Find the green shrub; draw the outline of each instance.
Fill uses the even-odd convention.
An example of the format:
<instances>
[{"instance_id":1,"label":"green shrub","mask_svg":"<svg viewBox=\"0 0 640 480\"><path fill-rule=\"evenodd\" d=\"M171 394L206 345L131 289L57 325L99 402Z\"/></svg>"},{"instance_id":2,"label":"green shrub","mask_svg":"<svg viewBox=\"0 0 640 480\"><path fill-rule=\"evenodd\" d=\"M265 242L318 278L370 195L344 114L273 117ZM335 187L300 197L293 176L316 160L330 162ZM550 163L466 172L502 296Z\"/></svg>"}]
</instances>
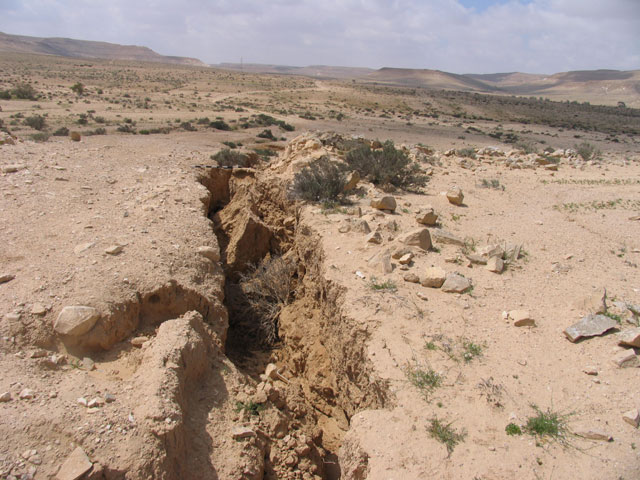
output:
<instances>
[{"instance_id":1,"label":"green shrub","mask_svg":"<svg viewBox=\"0 0 640 480\"><path fill-rule=\"evenodd\" d=\"M392 185L396 187L407 188L415 188L423 186L428 182L429 178L420 168L417 164L413 163L404 152L395 148L393 142L389 140L384 143L381 149L373 150L367 145L360 145L347 153L345 160L351 169L358 171L362 178L366 178L374 184L384 186Z\"/></svg>"},{"instance_id":2,"label":"green shrub","mask_svg":"<svg viewBox=\"0 0 640 480\"><path fill-rule=\"evenodd\" d=\"M277 139L273 134L271 130L270 129L266 129L256 136L259 138L263 138L268 139L274 141L278 140Z\"/></svg>"},{"instance_id":3,"label":"green shrub","mask_svg":"<svg viewBox=\"0 0 640 480\"><path fill-rule=\"evenodd\" d=\"M346 174L337 164L331 161L326 157L321 157L310 164L297 173L294 178L292 188L292 193L294 197L299 198L306 201L319 202L333 201L341 197L347 182Z\"/></svg>"},{"instance_id":4,"label":"green shrub","mask_svg":"<svg viewBox=\"0 0 640 480\"><path fill-rule=\"evenodd\" d=\"M231 128L224 120L215 120L217 121L212 121L209 125L209 127L219 130L227 131L232 129Z\"/></svg>"},{"instance_id":5,"label":"green shrub","mask_svg":"<svg viewBox=\"0 0 640 480\"><path fill-rule=\"evenodd\" d=\"M83 83L77 82L75 84L71 86L71 90L79 96L81 96L84 94L85 90Z\"/></svg>"},{"instance_id":6,"label":"green shrub","mask_svg":"<svg viewBox=\"0 0 640 480\"><path fill-rule=\"evenodd\" d=\"M180 124L180 128L184 129L186 131L197 131L197 128L193 126L190 122L183 122Z\"/></svg>"},{"instance_id":7,"label":"green shrub","mask_svg":"<svg viewBox=\"0 0 640 480\"><path fill-rule=\"evenodd\" d=\"M53 133L54 136L68 136L69 134L69 129L66 127L61 127L56 130Z\"/></svg>"},{"instance_id":8,"label":"green shrub","mask_svg":"<svg viewBox=\"0 0 640 480\"><path fill-rule=\"evenodd\" d=\"M575 145L574 148L580 157L582 157L584 161L596 160L600 158L601 154L599 150L596 146L588 142L584 142Z\"/></svg>"},{"instance_id":9,"label":"green shrub","mask_svg":"<svg viewBox=\"0 0 640 480\"><path fill-rule=\"evenodd\" d=\"M30 135L30 137L33 141L40 142L45 142L49 139L50 135L48 133L44 132L41 132Z\"/></svg>"},{"instance_id":10,"label":"green shrub","mask_svg":"<svg viewBox=\"0 0 640 480\"><path fill-rule=\"evenodd\" d=\"M101 127L98 128L97 128L93 131L93 135L105 135L107 132L105 128Z\"/></svg>"},{"instance_id":11,"label":"green shrub","mask_svg":"<svg viewBox=\"0 0 640 480\"><path fill-rule=\"evenodd\" d=\"M23 123L28 126L34 129L39 131L43 130L46 126L46 121L44 117L40 115L34 115L24 119Z\"/></svg>"},{"instance_id":12,"label":"green shrub","mask_svg":"<svg viewBox=\"0 0 640 480\"><path fill-rule=\"evenodd\" d=\"M220 167L241 167L245 168L254 166L256 159L242 153L228 149L224 149L211 156L211 159L217 162Z\"/></svg>"},{"instance_id":13,"label":"green shrub","mask_svg":"<svg viewBox=\"0 0 640 480\"><path fill-rule=\"evenodd\" d=\"M452 422L447 424L441 421L437 418L430 419L430 424L427 430L430 435L437 440L445 445L447 449L448 455L451 455L456 445L465 439L466 435L465 431L457 432L452 428Z\"/></svg>"},{"instance_id":14,"label":"green shrub","mask_svg":"<svg viewBox=\"0 0 640 480\"><path fill-rule=\"evenodd\" d=\"M37 91L33 87L33 86L27 83L21 83L16 85L12 91L13 96L18 99L35 100L37 97Z\"/></svg>"},{"instance_id":15,"label":"green shrub","mask_svg":"<svg viewBox=\"0 0 640 480\"><path fill-rule=\"evenodd\" d=\"M228 148L233 149L237 148L238 145L234 142L230 141L223 141L222 144L223 144L228 147Z\"/></svg>"},{"instance_id":16,"label":"green shrub","mask_svg":"<svg viewBox=\"0 0 640 480\"><path fill-rule=\"evenodd\" d=\"M13 97L11 97L11 92L8 90L0 90L0 99L5 100L9 100Z\"/></svg>"}]
</instances>

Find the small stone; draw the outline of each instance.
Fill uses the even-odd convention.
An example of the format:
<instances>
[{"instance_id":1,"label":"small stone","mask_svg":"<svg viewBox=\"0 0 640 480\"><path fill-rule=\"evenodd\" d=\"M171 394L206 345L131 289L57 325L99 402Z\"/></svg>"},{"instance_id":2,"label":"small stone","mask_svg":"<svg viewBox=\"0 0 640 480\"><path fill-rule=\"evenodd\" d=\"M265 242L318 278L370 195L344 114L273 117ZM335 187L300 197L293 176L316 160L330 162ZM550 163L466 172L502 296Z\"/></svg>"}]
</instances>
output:
<instances>
[{"instance_id":1,"label":"small stone","mask_svg":"<svg viewBox=\"0 0 640 480\"><path fill-rule=\"evenodd\" d=\"M413 258L414 258L414 254L412 253L407 253L398 260L398 264L399 263L402 265L406 265L410 264Z\"/></svg>"},{"instance_id":2,"label":"small stone","mask_svg":"<svg viewBox=\"0 0 640 480\"><path fill-rule=\"evenodd\" d=\"M640 365L638 357L635 353L633 349L629 349L621 352L614 356L613 361L618 367L623 368L636 367Z\"/></svg>"},{"instance_id":3,"label":"small stone","mask_svg":"<svg viewBox=\"0 0 640 480\"><path fill-rule=\"evenodd\" d=\"M382 241L382 237L380 233L376 231L377 232L373 232L366 237L366 242L368 243L377 244L381 244L383 240Z\"/></svg>"},{"instance_id":4,"label":"small stone","mask_svg":"<svg viewBox=\"0 0 640 480\"><path fill-rule=\"evenodd\" d=\"M428 229L422 228L408 233L400 237L400 242L406 245L411 246L416 246L424 250L429 250L432 246L431 237Z\"/></svg>"},{"instance_id":5,"label":"small stone","mask_svg":"<svg viewBox=\"0 0 640 480\"><path fill-rule=\"evenodd\" d=\"M78 404L83 406L86 407L88 406L88 401L83 397L79 397L77 400L77 402Z\"/></svg>"},{"instance_id":6,"label":"small stone","mask_svg":"<svg viewBox=\"0 0 640 480\"><path fill-rule=\"evenodd\" d=\"M43 358L47 356L47 351L45 350L43 350L39 349L41 350L37 350L33 351L30 355L30 358L35 359L39 358Z\"/></svg>"},{"instance_id":7,"label":"small stone","mask_svg":"<svg viewBox=\"0 0 640 480\"><path fill-rule=\"evenodd\" d=\"M625 331L619 334L619 344L625 346L633 347L636 348L640 348L640 327L636 327Z\"/></svg>"},{"instance_id":8,"label":"small stone","mask_svg":"<svg viewBox=\"0 0 640 480\"><path fill-rule=\"evenodd\" d=\"M95 363L92 359L88 357L83 357L81 365L82 369L87 371L91 371L95 369Z\"/></svg>"},{"instance_id":9,"label":"small stone","mask_svg":"<svg viewBox=\"0 0 640 480\"><path fill-rule=\"evenodd\" d=\"M83 253L95 245L95 243L93 242L86 242L88 243L84 243L77 245L74 249L74 253L77 255L81 255L79 254Z\"/></svg>"},{"instance_id":10,"label":"small stone","mask_svg":"<svg viewBox=\"0 0 640 480\"><path fill-rule=\"evenodd\" d=\"M54 330L59 334L71 336L79 336L83 335L92 329L100 316L97 310L91 307L85 306L66 306L59 314L54 324Z\"/></svg>"},{"instance_id":11,"label":"small stone","mask_svg":"<svg viewBox=\"0 0 640 480\"><path fill-rule=\"evenodd\" d=\"M238 440L251 437L255 437L256 436L256 432L252 429L248 427L235 427L232 432L232 437L234 440Z\"/></svg>"},{"instance_id":12,"label":"small stone","mask_svg":"<svg viewBox=\"0 0 640 480\"><path fill-rule=\"evenodd\" d=\"M509 317L513 322L514 326L518 327L527 326L535 326L535 320L531 318L531 316L529 312L525 310L514 310L509 312Z\"/></svg>"},{"instance_id":13,"label":"small stone","mask_svg":"<svg viewBox=\"0 0 640 480\"><path fill-rule=\"evenodd\" d=\"M367 234L371 233L371 229L369 225L366 221L362 219L357 219L359 220L354 220L351 229L356 232Z\"/></svg>"},{"instance_id":14,"label":"small stone","mask_svg":"<svg viewBox=\"0 0 640 480\"><path fill-rule=\"evenodd\" d=\"M429 226L434 226L437 224L438 216L435 212L433 208L429 206L419 212L416 217L416 221L421 224Z\"/></svg>"},{"instance_id":15,"label":"small stone","mask_svg":"<svg viewBox=\"0 0 640 480\"><path fill-rule=\"evenodd\" d=\"M338 228L339 233L348 233L351 229L351 225L347 222L346 222L341 225L340 224L339 230Z\"/></svg>"},{"instance_id":16,"label":"small stone","mask_svg":"<svg viewBox=\"0 0 640 480\"><path fill-rule=\"evenodd\" d=\"M144 345L143 344L149 340L149 338L145 336L138 336L140 337L135 337L130 341L131 345L135 347L140 348Z\"/></svg>"},{"instance_id":17,"label":"small stone","mask_svg":"<svg viewBox=\"0 0 640 480\"><path fill-rule=\"evenodd\" d=\"M464 195L460 187L454 186L449 189L446 193L447 198L450 203L454 205L461 206L463 203Z\"/></svg>"},{"instance_id":18,"label":"small stone","mask_svg":"<svg viewBox=\"0 0 640 480\"><path fill-rule=\"evenodd\" d=\"M392 196L384 196L384 197L372 199L370 204L374 209L382 210L395 211L397 204L395 198Z\"/></svg>"},{"instance_id":19,"label":"small stone","mask_svg":"<svg viewBox=\"0 0 640 480\"><path fill-rule=\"evenodd\" d=\"M12 400L12 396L10 392L7 391L7 392L2 393L0 396L0 403L4 403L9 402Z\"/></svg>"},{"instance_id":20,"label":"small stone","mask_svg":"<svg viewBox=\"0 0 640 480\"><path fill-rule=\"evenodd\" d=\"M6 274L0 274L0 284L6 283L16 278L15 277L15 276L16 275L4 273Z\"/></svg>"},{"instance_id":21,"label":"small stone","mask_svg":"<svg viewBox=\"0 0 640 480\"><path fill-rule=\"evenodd\" d=\"M272 363L271 363L269 364L268 364L265 370L265 374L269 379L276 380L279 378L278 375L278 369L276 365Z\"/></svg>"},{"instance_id":22,"label":"small stone","mask_svg":"<svg viewBox=\"0 0 640 480\"><path fill-rule=\"evenodd\" d=\"M487 262L487 267L486 265L487 270L488 270L495 273L501 273L504 269L504 263L502 259L498 257L491 257Z\"/></svg>"},{"instance_id":23,"label":"small stone","mask_svg":"<svg viewBox=\"0 0 640 480\"><path fill-rule=\"evenodd\" d=\"M590 366L583 368L583 372L588 375L593 376L597 376L599 373L596 367Z\"/></svg>"},{"instance_id":24,"label":"small stone","mask_svg":"<svg viewBox=\"0 0 640 480\"><path fill-rule=\"evenodd\" d=\"M119 245L113 245L105 249L105 253L111 255L117 255L123 251L123 246Z\"/></svg>"},{"instance_id":25,"label":"small stone","mask_svg":"<svg viewBox=\"0 0 640 480\"><path fill-rule=\"evenodd\" d=\"M477 249L476 254L487 259L494 257L502 258L505 253L504 249L498 245L487 245Z\"/></svg>"},{"instance_id":26,"label":"small stone","mask_svg":"<svg viewBox=\"0 0 640 480\"><path fill-rule=\"evenodd\" d=\"M391 256L388 254L386 254L381 256L380 261L381 268L383 273L386 274L392 273L393 269L393 266L391 262Z\"/></svg>"},{"instance_id":27,"label":"small stone","mask_svg":"<svg viewBox=\"0 0 640 480\"><path fill-rule=\"evenodd\" d=\"M201 246L197 248L197 253L213 262L218 262L220 259L220 254L219 249L209 246Z\"/></svg>"},{"instance_id":28,"label":"small stone","mask_svg":"<svg viewBox=\"0 0 640 480\"><path fill-rule=\"evenodd\" d=\"M67 458L60 468L56 476L56 480L77 480L83 476L87 472L91 469L93 465L81 447L77 447Z\"/></svg>"},{"instance_id":29,"label":"small stone","mask_svg":"<svg viewBox=\"0 0 640 480\"><path fill-rule=\"evenodd\" d=\"M116 397L112 394L110 393L105 393L104 397L104 401L107 403L112 403L116 401Z\"/></svg>"},{"instance_id":30,"label":"small stone","mask_svg":"<svg viewBox=\"0 0 640 480\"><path fill-rule=\"evenodd\" d=\"M623 414L623 421L631 425L635 428L637 429L640 424L640 413L637 409L633 409L628 411Z\"/></svg>"},{"instance_id":31,"label":"small stone","mask_svg":"<svg viewBox=\"0 0 640 480\"><path fill-rule=\"evenodd\" d=\"M420 278L414 273L408 273L403 276L404 281L411 283L418 283L420 282Z\"/></svg>"},{"instance_id":32,"label":"small stone","mask_svg":"<svg viewBox=\"0 0 640 480\"><path fill-rule=\"evenodd\" d=\"M616 321L604 315L597 315L591 314L584 317L578 322L567 328L564 332L568 339L574 343L581 338L586 337L591 337L601 335L614 328L619 327Z\"/></svg>"},{"instance_id":33,"label":"small stone","mask_svg":"<svg viewBox=\"0 0 640 480\"><path fill-rule=\"evenodd\" d=\"M575 431L575 434L584 438L601 441L613 442L613 437L609 434L601 430L597 429L587 429L585 430L581 430Z\"/></svg>"},{"instance_id":34,"label":"small stone","mask_svg":"<svg viewBox=\"0 0 640 480\"><path fill-rule=\"evenodd\" d=\"M469 289L470 289L472 285L470 280L457 273L448 274L442 287L442 291L449 293L463 293Z\"/></svg>"},{"instance_id":35,"label":"small stone","mask_svg":"<svg viewBox=\"0 0 640 480\"><path fill-rule=\"evenodd\" d=\"M419 298L424 301L428 301L428 299L427 295L422 292L417 292L416 294L418 298Z\"/></svg>"},{"instance_id":36,"label":"small stone","mask_svg":"<svg viewBox=\"0 0 640 480\"><path fill-rule=\"evenodd\" d=\"M102 398L97 397L88 401L87 406L89 408L97 408L103 406L105 402Z\"/></svg>"},{"instance_id":37,"label":"small stone","mask_svg":"<svg viewBox=\"0 0 640 480\"><path fill-rule=\"evenodd\" d=\"M47 308L41 304L37 303L36 303L32 305L31 313L32 315L39 316L44 316L47 312Z\"/></svg>"},{"instance_id":38,"label":"small stone","mask_svg":"<svg viewBox=\"0 0 640 480\"><path fill-rule=\"evenodd\" d=\"M392 258L398 260L404 256L412 253L412 251L410 247L403 246L399 246L392 254Z\"/></svg>"},{"instance_id":39,"label":"small stone","mask_svg":"<svg viewBox=\"0 0 640 480\"><path fill-rule=\"evenodd\" d=\"M33 390L26 388L19 393L19 398L23 400L32 399L35 397Z\"/></svg>"},{"instance_id":40,"label":"small stone","mask_svg":"<svg viewBox=\"0 0 640 480\"><path fill-rule=\"evenodd\" d=\"M487 265L488 261L487 258L474 254L467 254L469 255L465 255L466 257L471 263L481 265Z\"/></svg>"},{"instance_id":41,"label":"small stone","mask_svg":"<svg viewBox=\"0 0 640 480\"><path fill-rule=\"evenodd\" d=\"M447 276L447 272L443 269L439 267L429 267L426 271L422 278L420 283L425 287L432 288L441 288L445 281Z\"/></svg>"}]
</instances>

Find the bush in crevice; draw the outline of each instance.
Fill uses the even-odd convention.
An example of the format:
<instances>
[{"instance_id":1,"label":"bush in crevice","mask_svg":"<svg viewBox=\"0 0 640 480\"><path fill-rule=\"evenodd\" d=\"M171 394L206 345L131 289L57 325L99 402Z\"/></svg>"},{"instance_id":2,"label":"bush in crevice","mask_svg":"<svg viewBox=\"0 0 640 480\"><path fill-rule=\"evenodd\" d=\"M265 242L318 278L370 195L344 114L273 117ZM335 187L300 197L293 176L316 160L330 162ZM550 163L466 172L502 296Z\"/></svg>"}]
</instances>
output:
<instances>
[{"instance_id":1,"label":"bush in crevice","mask_svg":"<svg viewBox=\"0 0 640 480\"><path fill-rule=\"evenodd\" d=\"M295 175L291 189L292 195L297 198L308 201L317 202L329 202L341 199L347 182L345 171L342 167L331 161L326 156L318 159L308 165Z\"/></svg>"},{"instance_id":2,"label":"bush in crevice","mask_svg":"<svg viewBox=\"0 0 640 480\"><path fill-rule=\"evenodd\" d=\"M393 142L389 140L382 145L382 149L373 150L367 145L361 145L348 152L345 159L350 168L357 171L363 177L375 184L383 187L391 185L395 187L410 189L416 189L427 184L429 178L418 165L412 162L405 152L396 149Z\"/></svg>"},{"instance_id":3,"label":"bush in crevice","mask_svg":"<svg viewBox=\"0 0 640 480\"><path fill-rule=\"evenodd\" d=\"M249 155L228 149L224 149L209 157L213 160L216 161L219 166L224 167L237 167L248 168L252 167L256 164L259 157L255 154Z\"/></svg>"},{"instance_id":4,"label":"bush in crevice","mask_svg":"<svg viewBox=\"0 0 640 480\"><path fill-rule=\"evenodd\" d=\"M291 258L279 256L266 258L259 264L249 268L247 272L240 274L239 282L230 286L227 293L229 305L233 314L230 327L237 329L241 329L245 337L264 346L271 347L279 341L278 324L281 311L290 302L296 268L296 264Z\"/></svg>"}]
</instances>

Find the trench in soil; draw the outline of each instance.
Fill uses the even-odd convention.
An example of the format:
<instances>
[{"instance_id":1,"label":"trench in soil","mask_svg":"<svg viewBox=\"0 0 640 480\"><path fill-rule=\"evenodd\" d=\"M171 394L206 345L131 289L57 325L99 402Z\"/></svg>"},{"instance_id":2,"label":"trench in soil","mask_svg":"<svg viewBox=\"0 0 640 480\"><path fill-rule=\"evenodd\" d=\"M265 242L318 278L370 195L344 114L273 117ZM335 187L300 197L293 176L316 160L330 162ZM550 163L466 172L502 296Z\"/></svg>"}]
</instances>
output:
<instances>
[{"instance_id":1,"label":"trench in soil","mask_svg":"<svg viewBox=\"0 0 640 480\"><path fill-rule=\"evenodd\" d=\"M210 192L208 211L220 247L221 261L225 274L225 304L229 318L225 353L241 372L259 381L268 363L277 363L284 375L297 385L299 394L311 414L298 419L302 428L323 430L319 448L322 464L318 475L326 479L340 479L340 468L336 454L351 417L358 411L367 408L383 408L387 399L387 385L374 379L366 354L367 332L358 328L353 321L343 316L340 310L342 289L324 280L322 253L318 247L319 239L312 229L300 223L295 205L287 198L285 186L277 180L265 181L257 180L253 171L242 169L221 169L211 168L198 179ZM282 259L291 267L288 271L286 299L279 304L279 312L268 333L257 325L261 321L245 308L247 303L240 286L254 266L274 259ZM265 471L265 478L273 477L273 471ZM282 281L282 273L275 281Z\"/></svg>"}]
</instances>

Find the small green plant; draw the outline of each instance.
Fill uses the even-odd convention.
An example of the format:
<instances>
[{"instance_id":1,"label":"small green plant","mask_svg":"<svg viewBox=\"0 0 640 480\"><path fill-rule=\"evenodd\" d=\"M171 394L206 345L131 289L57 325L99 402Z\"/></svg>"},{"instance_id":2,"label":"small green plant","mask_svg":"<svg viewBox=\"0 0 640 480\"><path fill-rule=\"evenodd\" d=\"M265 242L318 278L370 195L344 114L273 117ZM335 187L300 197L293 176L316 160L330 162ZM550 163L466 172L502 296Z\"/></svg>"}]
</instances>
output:
<instances>
[{"instance_id":1,"label":"small green plant","mask_svg":"<svg viewBox=\"0 0 640 480\"><path fill-rule=\"evenodd\" d=\"M456 445L463 441L466 436L465 430L458 432L452 427L453 422L445 423L436 417L435 417L430 420L430 424L427 429L428 433L434 438L445 445L449 456L451 455Z\"/></svg>"},{"instance_id":2,"label":"small green plant","mask_svg":"<svg viewBox=\"0 0 640 480\"><path fill-rule=\"evenodd\" d=\"M541 437L550 437L557 440L563 440L568 432L567 427L567 415L563 415L552 411L549 408L547 411L543 411L535 405L531 405L537 415L528 418L527 422L524 429L527 433Z\"/></svg>"},{"instance_id":3,"label":"small green plant","mask_svg":"<svg viewBox=\"0 0 640 480\"><path fill-rule=\"evenodd\" d=\"M424 347L425 349L430 351L434 351L438 349L438 346L432 341L426 341Z\"/></svg>"},{"instance_id":4,"label":"small green plant","mask_svg":"<svg viewBox=\"0 0 640 480\"><path fill-rule=\"evenodd\" d=\"M444 378L445 377L429 367L426 371L417 365L409 365L406 370L406 375L409 382L421 391L426 400L432 392L434 390L442 385Z\"/></svg>"},{"instance_id":5,"label":"small green plant","mask_svg":"<svg viewBox=\"0 0 640 480\"><path fill-rule=\"evenodd\" d=\"M463 354L462 356L466 364L467 363L471 362L474 358L482 355L483 346L466 340L463 343Z\"/></svg>"},{"instance_id":6,"label":"small green plant","mask_svg":"<svg viewBox=\"0 0 640 480\"><path fill-rule=\"evenodd\" d=\"M622 324L622 318L620 315L612 313L612 312L607 311L602 314L610 318L615 321L619 324Z\"/></svg>"},{"instance_id":7,"label":"small green plant","mask_svg":"<svg viewBox=\"0 0 640 480\"><path fill-rule=\"evenodd\" d=\"M505 189L504 185L501 185L500 181L497 179L482 179L480 186L483 188L489 188L497 190L501 190L504 191Z\"/></svg>"},{"instance_id":8,"label":"small green plant","mask_svg":"<svg viewBox=\"0 0 640 480\"><path fill-rule=\"evenodd\" d=\"M574 148L578 154L583 160L588 161L593 160L597 160L601 157L601 153L596 146L588 142L584 142L575 145Z\"/></svg>"},{"instance_id":9,"label":"small green plant","mask_svg":"<svg viewBox=\"0 0 640 480\"><path fill-rule=\"evenodd\" d=\"M368 285L370 289L378 291L382 290L391 291L397 291L397 285L391 280L387 280L383 282L377 281L376 277L372 277Z\"/></svg>"},{"instance_id":10,"label":"small green plant","mask_svg":"<svg viewBox=\"0 0 640 480\"><path fill-rule=\"evenodd\" d=\"M330 160L326 157L321 157L308 165L295 175L291 189L292 195L303 200L314 202L336 201L342 198L344 193L344 189L347 183L347 179L344 170L338 165Z\"/></svg>"},{"instance_id":11,"label":"small green plant","mask_svg":"<svg viewBox=\"0 0 640 480\"><path fill-rule=\"evenodd\" d=\"M517 424L513 423L509 423L505 428L507 435L513 436L518 435L522 435L522 429Z\"/></svg>"},{"instance_id":12,"label":"small green plant","mask_svg":"<svg viewBox=\"0 0 640 480\"><path fill-rule=\"evenodd\" d=\"M260 411L264 410L264 404L258 403L251 401L247 402L237 401L235 410L238 412L243 411L255 416L259 415Z\"/></svg>"}]
</instances>

